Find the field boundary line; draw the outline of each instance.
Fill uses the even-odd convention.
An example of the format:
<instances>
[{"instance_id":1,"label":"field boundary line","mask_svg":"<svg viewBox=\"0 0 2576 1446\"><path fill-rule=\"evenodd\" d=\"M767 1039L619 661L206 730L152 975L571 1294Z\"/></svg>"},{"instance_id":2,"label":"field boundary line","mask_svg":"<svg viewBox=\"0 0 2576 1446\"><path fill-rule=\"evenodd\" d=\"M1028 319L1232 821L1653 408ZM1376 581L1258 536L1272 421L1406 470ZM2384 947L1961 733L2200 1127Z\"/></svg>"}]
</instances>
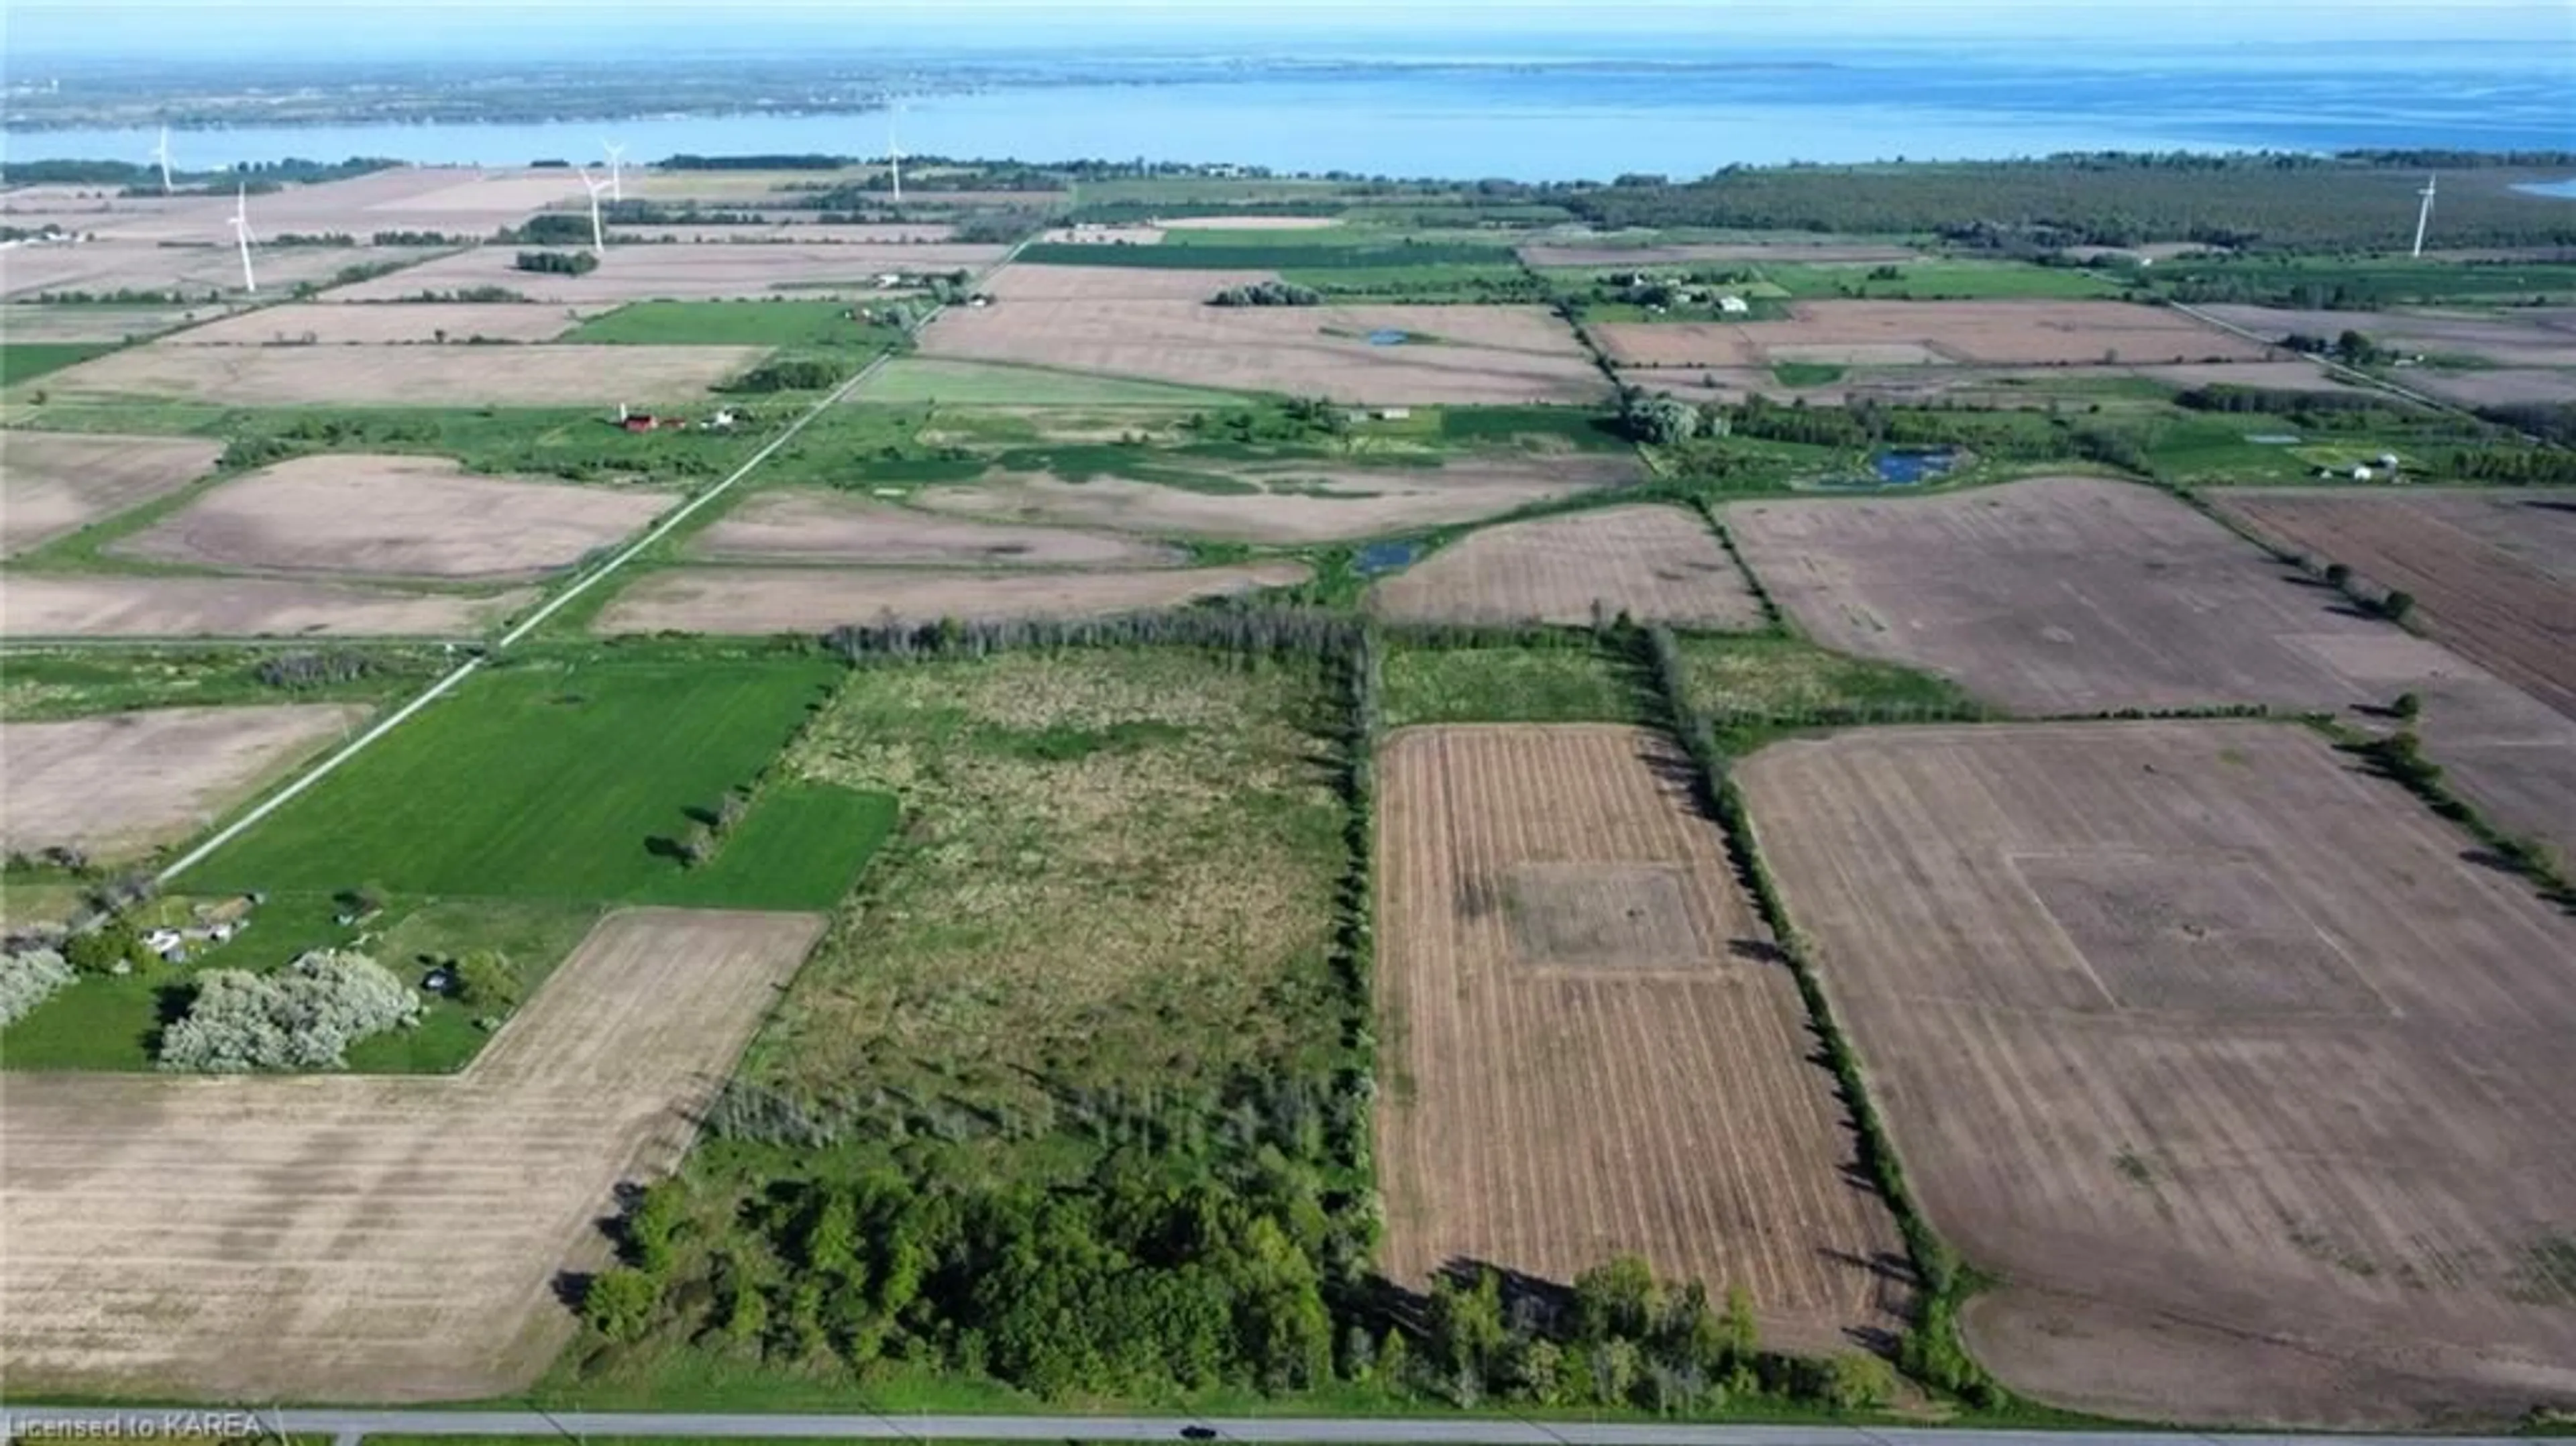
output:
<instances>
[{"instance_id":1,"label":"field boundary line","mask_svg":"<svg viewBox=\"0 0 2576 1446\"><path fill-rule=\"evenodd\" d=\"M479 671L493 655L515 644L576 598L614 574L688 518L731 490L822 414L842 402L851 391L902 352L888 350L826 394L725 478L674 510L638 539L496 639L485 653L470 658L347 744L153 875L157 884L166 885L263 820ZM947 308L936 304L906 330L907 340L934 322ZM1015 259L1028 242L1024 239L977 277L979 283Z\"/></svg>"}]
</instances>

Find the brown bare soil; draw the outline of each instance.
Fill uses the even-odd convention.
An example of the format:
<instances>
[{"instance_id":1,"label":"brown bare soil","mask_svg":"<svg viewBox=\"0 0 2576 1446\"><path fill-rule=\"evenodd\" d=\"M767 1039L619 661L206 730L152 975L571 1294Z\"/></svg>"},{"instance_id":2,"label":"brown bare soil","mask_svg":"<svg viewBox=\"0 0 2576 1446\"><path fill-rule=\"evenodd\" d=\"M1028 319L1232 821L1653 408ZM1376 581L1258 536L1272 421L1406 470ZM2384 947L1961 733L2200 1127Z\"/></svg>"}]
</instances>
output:
<instances>
[{"instance_id":1,"label":"brown bare soil","mask_svg":"<svg viewBox=\"0 0 2576 1446\"><path fill-rule=\"evenodd\" d=\"M1682 508L1632 505L1489 527L1374 585L1369 606L1382 616L1407 621L1582 624L1604 615L1706 628L1756 628L1764 622L1762 610L1745 577L1700 517Z\"/></svg>"},{"instance_id":2,"label":"brown bare soil","mask_svg":"<svg viewBox=\"0 0 2576 1446\"><path fill-rule=\"evenodd\" d=\"M2576 364L2555 369L2527 368L2463 371L2420 369L2404 374L2404 385L2465 406L2480 407L2536 403L2576 405Z\"/></svg>"},{"instance_id":3,"label":"brown bare soil","mask_svg":"<svg viewBox=\"0 0 2576 1446\"><path fill-rule=\"evenodd\" d=\"M1109 477L1076 483L1041 474L1006 474L978 484L926 488L914 494L913 504L934 510L1039 523L1088 525L1149 535L1282 543L1346 540L1500 515L1525 505L1636 480L1637 468L1628 459L1458 457L1437 468L1325 468L1307 464L1238 469L1226 475L1265 489L1261 494L1221 494Z\"/></svg>"},{"instance_id":4,"label":"brown bare soil","mask_svg":"<svg viewBox=\"0 0 2576 1446\"><path fill-rule=\"evenodd\" d=\"M210 470L223 450L222 443L202 439L41 433L14 430L0 433L0 554L14 554L172 492Z\"/></svg>"},{"instance_id":5,"label":"brown bare soil","mask_svg":"<svg viewBox=\"0 0 2576 1446\"><path fill-rule=\"evenodd\" d=\"M686 567L654 572L625 590L602 613L592 631L609 635L670 631L730 634L823 633L847 625L1105 616L1142 611L1303 582L1311 573L1301 562L1277 561L1220 567L1048 572L942 571L925 569L763 568Z\"/></svg>"},{"instance_id":6,"label":"brown bare soil","mask_svg":"<svg viewBox=\"0 0 2576 1446\"><path fill-rule=\"evenodd\" d=\"M689 555L708 561L1031 567L1173 566L1187 558L1180 550L1113 533L992 523L937 516L844 493L798 489L759 493L693 537Z\"/></svg>"},{"instance_id":7,"label":"brown bare soil","mask_svg":"<svg viewBox=\"0 0 2576 1446\"><path fill-rule=\"evenodd\" d=\"M103 240L74 245L17 248L0 257L0 295L24 300L52 292L181 291L193 300L212 290L239 301L242 275L238 256L220 219L196 229L193 221L186 240L204 244L167 244L145 240ZM433 253L425 249L301 247L262 250L254 256L255 273L263 295L305 282L323 282L347 266L361 262L412 262ZM265 225L254 201L254 226ZM408 271L381 279L397 283ZM231 201L223 202L223 214L229 217Z\"/></svg>"},{"instance_id":8,"label":"brown bare soil","mask_svg":"<svg viewBox=\"0 0 2576 1446\"><path fill-rule=\"evenodd\" d=\"M0 846L15 854L60 845L80 848L102 861L143 851L193 833L364 717L366 709L325 704L157 709L62 721L0 723L0 753L8 762L0 774Z\"/></svg>"},{"instance_id":9,"label":"brown bare soil","mask_svg":"<svg viewBox=\"0 0 2576 1446\"><path fill-rule=\"evenodd\" d=\"M2576 496L2481 492L2377 492L2219 489L2216 505L2281 545L2347 565L2369 585L2415 595L2426 632L2563 712L2576 718ZM2559 570L2536 565L2487 540L2499 534L2520 534L2554 550ZM2445 515L2470 521L2455 526Z\"/></svg>"},{"instance_id":10,"label":"brown bare soil","mask_svg":"<svg viewBox=\"0 0 2576 1446\"><path fill-rule=\"evenodd\" d=\"M1642 246L1594 245L1529 245L1518 249L1523 261L1534 267L1608 268L1735 261L1803 263L1889 263L1919 260L1919 251L1887 243L1783 242L1682 244Z\"/></svg>"},{"instance_id":11,"label":"brown bare soil","mask_svg":"<svg viewBox=\"0 0 2576 1446\"><path fill-rule=\"evenodd\" d=\"M1772 746L1737 766L1764 851L1848 1029L1928 1219L1973 1264L2001 1278L1966 1310L1969 1344L2007 1384L2053 1403L2150 1419L2374 1427L2514 1414L2576 1391L2576 1274L2567 1263L2576 1175L2576 1056L2564 1044L2576 1021L2576 928L2394 784L2360 775L2315 734L2287 723L2154 723L1879 730Z\"/></svg>"},{"instance_id":12,"label":"brown bare soil","mask_svg":"<svg viewBox=\"0 0 2576 1446\"><path fill-rule=\"evenodd\" d=\"M513 265L517 247L484 246L388 276L329 291L330 301L380 301L479 286L499 286L545 304L793 295L824 297L874 292L880 273L918 274L987 265L1001 258L1006 247L952 243L869 245L812 243L739 246L722 244L614 246L598 269L579 277L524 272Z\"/></svg>"},{"instance_id":13,"label":"brown bare soil","mask_svg":"<svg viewBox=\"0 0 2576 1446\"><path fill-rule=\"evenodd\" d=\"M2341 596L2162 493L2130 483L2068 478L2031 480L1937 497L1744 503L1727 507L1724 519L1748 566L1806 633L1831 648L1934 670L2011 712L2057 714L2259 703L2297 711L2381 709L2408 690L2424 698L2427 751L2452 769L2454 783L2510 829L2576 843L2576 725L2472 662L2359 611ZM2384 718L2356 710L2350 722L2385 728Z\"/></svg>"},{"instance_id":14,"label":"brown bare soil","mask_svg":"<svg viewBox=\"0 0 2576 1446\"><path fill-rule=\"evenodd\" d=\"M1567 326L1538 306L1331 306L1288 308L1216 308L1195 301L1083 299L1006 301L984 310L948 311L921 335L925 355L1029 364L1239 390L1286 392L1360 404L1578 402L1599 400L1607 386ZM1421 339L1398 345L1374 346L1366 338L1378 329L1396 329Z\"/></svg>"},{"instance_id":15,"label":"brown bare soil","mask_svg":"<svg viewBox=\"0 0 2576 1446\"><path fill-rule=\"evenodd\" d=\"M57 397L162 396L229 405L293 405L317 403L399 406L466 405L606 405L695 399L765 356L765 348L722 346L613 346L567 345L465 348L428 346L328 347L206 347L164 341L107 355L51 375L46 384Z\"/></svg>"},{"instance_id":16,"label":"brown bare soil","mask_svg":"<svg viewBox=\"0 0 2576 1446\"><path fill-rule=\"evenodd\" d=\"M181 308L166 306L125 307L0 303L0 336L17 343L119 342L152 335L192 321L224 315L225 307L214 305Z\"/></svg>"},{"instance_id":17,"label":"brown bare soil","mask_svg":"<svg viewBox=\"0 0 2576 1446\"><path fill-rule=\"evenodd\" d=\"M2168 309L2108 301L1900 301L1828 300L1795 303L1791 320L1732 323L1603 323L1591 329L1613 360L1626 367L1768 367L1778 362L1800 360L1841 364L2130 365L2264 360L2267 348L2209 327Z\"/></svg>"},{"instance_id":18,"label":"brown bare soil","mask_svg":"<svg viewBox=\"0 0 2576 1446\"><path fill-rule=\"evenodd\" d=\"M314 344L468 343L473 341L544 342L561 335L600 309L510 303L349 305L308 303L278 306L233 316L173 335L170 344L240 346Z\"/></svg>"},{"instance_id":19,"label":"brown bare soil","mask_svg":"<svg viewBox=\"0 0 2576 1446\"><path fill-rule=\"evenodd\" d=\"M1657 733L1612 725L1404 729L1383 750L1381 914L1386 930L1378 1011L1396 1075L1377 1105L1388 1219L1380 1263L1393 1281L1418 1290L1443 1266L1474 1261L1563 1283L1620 1253L1641 1253L1665 1276L1748 1290L1768 1344L1804 1351L1835 1351L1901 1328L1909 1294L1894 1223L1851 1157L1852 1133L1815 1049L1799 994L1738 885L1717 827L1695 811L1686 761Z\"/></svg>"},{"instance_id":20,"label":"brown bare soil","mask_svg":"<svg viewBox=\"0 0 2576 1446\"><path fill-rule=\"evenodd\" d=\"M2534 307L2497 313L2402 310L2382 312L2310 311L2223 304L2196 308L2219 320L2274 338L2299 333L2333 338L2348 330L2360 330L2384 347L2404 352L2465 355L2502 367L2576 368L2576 307Z\"/></svg>"},{"instance_id":21,"label":"brown bare soil","mask_svg":"<svg viewBox=\"0 0 2576 1446\"><path fill-rule=\"evenodd\" d=\"M450 459L400 455L332 454L292 459L224 483L110 549L117 554L198 566L298 573L481 580L530 580L630 534L676 503L674 494L470 475Z\"/></svg>"},{"instance_id":22,"label":"brown bare soil","mask_svg":"<svg viewBox=\"0 0 2576 1446\"><path fill-rule=\"evenodd\" d=\"M984 289L1008 304L1073 300L1202 303L1224 288L1276 279L1276 273L1259 270L1162 270L1134 267L1013 264L994 273Z\"/></svg>"},{"instance_id":23,"label":"brown bare soil","mask_svg":"<svg viewBox=\"0 0 2576 1446\"><path fill-rule=\"evenodd\" d=\"M2049 395L2068 396L2089 381L2140 378L2178 389L2218 384L2302 392L2350 392L2358 390L2304 361L2192 363L2157 366L1996 367L1923 364L1919 361L1897 366L1847 363L1847 374L1830 384L1799 387L1782 386L1768 367L1625 367L1618 371L1622 382L1696 402L1739 403L1752 394L1780 400L1807 399L1811 404L1842 405L1863 397L1897 405L1949 401L1963 406L2026 407Z\"/></svg>"},{"instance_id":24,"label":"brown bare soil","mask_svg":"<svg viewBox=\"0 0 2576 1446\"><path fill-rule=\"evenodd\" d=\"M0 577L0 635L13 639L75 637L472 636L533 598L526 589L490 596L404 592L316 581L274 579L18 573Z\"/></svg>"},{"instance_id":25,"label":"brown bare soil","mask_svg":"<svg viewBox=\"0 0 2576 1446\"><path fill-rule=\"evenodd\" d=\"M572 1320L554 1294L558 1272L603 1264L596 1222L615 1210L614 1187L670 1170L694 1133L691 1121L823 926L813 915L656 910L625 911L605 919L465 1071L450 1078L195 1079L66 1075L14 1077L0 1106L11 1149L0 1204L10 1249L0 1263L0 1338L17 1389L235 1400L424 1401L498 1396L526 1386L570 1335Z\"/></svg>"},{"instance_id":26,"label":"brown bare soil","mask_svg":"<svg viewBox=\"0 0 2576 1446\"><path fill-rule=\"evenodd\" d=\"M541 208L582 198L581 180L567 169L513 170L466 167L402 167L316 185L295 185L249 198L253 228L263 235L346 232L362 244L356 247L285 248L263 255L335 258L322 274L356 261L382 259L392 252L364 245L378 231L432 231L475 238L520 221ZM156 195L124 197L82 188L85 194L27 189L11 192L12 225L41 226L48 221L111 241L194 243L234 258L228 225L236 201L231 191L163 198Z\"/></svg>"}]
</instances>

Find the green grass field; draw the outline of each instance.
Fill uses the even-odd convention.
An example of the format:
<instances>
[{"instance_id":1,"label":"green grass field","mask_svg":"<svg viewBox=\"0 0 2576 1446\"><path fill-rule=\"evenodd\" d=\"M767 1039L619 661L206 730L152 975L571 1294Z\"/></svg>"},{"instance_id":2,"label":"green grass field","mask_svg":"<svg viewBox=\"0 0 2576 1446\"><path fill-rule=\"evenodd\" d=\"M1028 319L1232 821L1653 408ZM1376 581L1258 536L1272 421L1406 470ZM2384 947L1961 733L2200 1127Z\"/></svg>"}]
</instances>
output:
<instances>
[{"instance_id":1,"label":"green grass field","mask_svg":"<svg viewBox=\"0 0 2576 1446\"><path fill-rule=\"evenodd\" d=\"M1246 405L1255 399L1247 394L1023 366L905 357L888 362L852 393L852 400L865 403L1025 406L1079 406L1190 409Z\"/></svg>"},{"instance_id":2,"label":"green grass field","mask_svg":"<svg viewBox=\"0 0 2576 1446\"><path fill-rule=\"evenodd\" d=\"M0 345L0 386L7 386L63 369L115 349L111 343L50 343L10 342Z\"/></svg>"},{"instance_id":3,"label":"green grass field","mask_svg":"<svg viewBox=\"0 0 2576 1446\"><path fill-rule=\"evenodd\" d=\"M297 702L382 702L424 685L453 662L433 648L318 644L310 652L352 662L362 670L357 676L306 685L275 684L260 677L261 666L295 650L215 646L100 650L69 647L11 651L0 664L0 720L30 720L73 717L151 707Z\"/></svg>"},{"instance_id":4,"label":"green grass field","mask_svg":"<svg viewBox=\"0 0 2576 1446\"><path fill-rule=\"evenodd\" d=\"M767 299L761 300L647 301L634 303L589 320L559 340L568 343L776 346L881 351L899 339L896 330L852 319L853 305L843 301Z\"/></svg>"},{"instance_id":5,"label":"green grass field","mask_svg":"<svg viewBox=\"0 0 2576 1446\"><path fill-rule=\"evenodd\" d=\"M1410 646L1399 642L1388 646L1382 662L1383 714L1387 728L1424 724L1495 722L1645 722L1644 681L1632 660L1586 645L1457 649Z\"/></svg>"},{"instance_id":6,"label":"green grass field","mask_svg":"<svg viewBox=\"0 0 2576 1446\"><path fill-rule=\"evenodd\" d=\"M371 882L396 893L769 908L829 908L892 823L892 801L881 795L784 785L768 791L709 864L686 870L672 854L697 810L711 809L726 790L751 783L840 677L838 665L820 661L631 663L615 660L505 667L474 679L185 877L193 891L333 891Z\"/></svg>"},{"instance_id":7,"label":"green grass field","mask_svg":"<svg viewBox=\"0 0 2576 1446\"><path fill-rule=\"evenodd\" d=\"M1977 705L1963 690L1941 678L1901 666L1846 656L1791 637L1701 637L1678 639L1686 702L1724 732L1746 740L1805 726L1860 721L1915 721L1973 715Z\"/></svg>"}]
</instances>

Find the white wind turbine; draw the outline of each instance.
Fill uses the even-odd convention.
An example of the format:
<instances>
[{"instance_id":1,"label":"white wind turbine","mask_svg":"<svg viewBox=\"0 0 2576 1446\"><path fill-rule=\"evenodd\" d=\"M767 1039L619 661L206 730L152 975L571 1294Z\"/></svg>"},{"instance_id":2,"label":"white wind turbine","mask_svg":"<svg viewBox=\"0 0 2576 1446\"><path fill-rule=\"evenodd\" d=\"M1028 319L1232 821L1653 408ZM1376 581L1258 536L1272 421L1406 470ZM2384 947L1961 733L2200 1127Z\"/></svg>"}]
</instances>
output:
<instances>
[{"instance_id":1,"label":"white wind turbine","mask_svg":"<svg viewBox=\"0 0 2576 1446\"><path fill-rule=\"evenodd\" d=\"M2420 193L2421 205L2413 246L2412 255L2421 258L2427 231L2436 196L2438 176L2428 176L2427 184Z\"/></svg>"},{"instance_id":2,"label":"white wind turbine","mask_svg":"<svg viewBox=\"0 0 2576 1446\"><path fill-rule=\"evenodd\" d=\"M256 286L252 268L251 249L254 238L246 213L246 181L237 191L236 213L229 221L235 233L243 270L245 293L256 294Z\"/></svg>"},{"instance_id":3,"label":"white wind turbine","mask_svg":"<svg viewBox=\"0 0 2576 1446\"><path fill-rule=\"evenodd\" d=\"M609 162L611 200L622 202L622 154L625 148L623 143L610 142L603 145Z\"/></svg>"},{"instance_id":4,"label":"white wind turbine","mask_svg":"<svg viewBox=\"0 0 2576 1446\"><path fill-rule=\"evenodd\" d=\"M588 192L590 215L594 239L593 248L595 257L602 262L605 258L604 233L599 200L602 191L613 183L607 180L593 180L586 168L579 168L580 176Z\"/></svg>"},{"instance_id":5,"label":"white wind turbine","mask_svg":"<svg viewBox=\"0 0 2576 1446\"><path fill-rule=\"evenodd\" d=\"M160 129L158 144L152 154L159 164L164 194L172 194L172 189L170 138L168 125L164 123Z\"/></svg>"},{"instance_id":6,"label":"white wind turbine","mask_svg":"<svg viewBox=\"0 0 2576 1446\"><path fill-rule=\"evenodd\" d=\"M891 181L892 204L899 207L902 202L901 154L899 140L899 127L902 111L902 101L898 99L893 102L889 119L889 166Z\"/></svg>"}]
</instances>

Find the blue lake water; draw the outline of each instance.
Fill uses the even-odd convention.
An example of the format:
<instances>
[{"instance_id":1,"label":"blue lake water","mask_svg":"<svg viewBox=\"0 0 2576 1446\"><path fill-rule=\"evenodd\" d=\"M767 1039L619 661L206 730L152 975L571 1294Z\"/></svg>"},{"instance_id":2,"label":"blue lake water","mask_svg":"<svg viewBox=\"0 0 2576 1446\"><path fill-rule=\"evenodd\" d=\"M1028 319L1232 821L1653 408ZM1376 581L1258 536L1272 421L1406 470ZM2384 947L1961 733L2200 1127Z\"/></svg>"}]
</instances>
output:
<instances>
[{"instance_id":1,"label":"blue lake water","mask_svg":"<svg viewBox=\"0 0 2576 1446\"><path fill-rule=\"evenodd\" d=\"M1732 164L1994 157L2095 149L2432 147L2576 149L2569 61L2523 48L2464 56L2422 49L2344 54L2323 46L2288 56L2267 49L2260 64L2226 51L2125 52L2114 61L2052 54L1896 49L1728 57L1701 52L1653 63L1618 57L1579 65L1439 64L1248 71L1243 79L1143 85L1079 85L922 96L910 102L903 135L907 151L960 157L1129 158L1253 164L1288 171L1559 180L1641 171L1693 177ZM593 159L611 135L642 160L680 152L876 154L887 138L881 115L753 115L487 125L240 128L183 132L173 142L184 165L381 154L419 162L517 164L540 158ZM5 158L144 157L154 137L143 129L0 134Z\"/></svg>"},{"instance_id":2,"label":"blue lake water","mask_svg":"<svg viewBox=\"0 0 2576 1446\"><path fill-rule=\"evenodd\" d=\"M1422 554L1426 546L1416 539L1366 543L1357 551L1352 566L1354 572L1364 578L1396 571L1408 566Z\"/></svg>"}]
</instances>

